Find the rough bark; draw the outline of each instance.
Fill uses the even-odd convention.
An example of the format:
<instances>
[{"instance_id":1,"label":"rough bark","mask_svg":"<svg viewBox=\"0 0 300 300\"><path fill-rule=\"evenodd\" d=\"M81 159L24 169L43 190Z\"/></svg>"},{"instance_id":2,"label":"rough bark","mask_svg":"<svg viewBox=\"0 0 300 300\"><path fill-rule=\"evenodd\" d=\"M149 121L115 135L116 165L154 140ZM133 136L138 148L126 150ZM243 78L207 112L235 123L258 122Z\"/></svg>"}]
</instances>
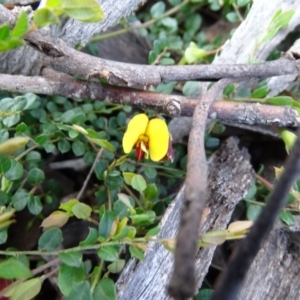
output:
<instances>
[{"instance_id":1,"label":"rough bark","mask_svg":"<svg viewBox=\"0 0 300 300\"><path fill-rule=\"evenodd\" d=\"M247 63L250 61L264 61L275 47L281 43L288 34L294 30L296 26L300 24L300 0L277 0L273 1L271 6L269 0L263 0L261 1L254 1L247 17L246 18L235 31L232 37L225 43L219 56L214 59L213 64L224 64ZM273 16L278 9L282 9L284 11L291 10L295 10L295 13L287 28L278 32L274 38L265 42L259 47L257 49L257 43L258 39L263 37L268 31L268 27ZM190 128L190 121L186 119L178 122L178 119L174 119L170 122L169 127L171 132L180 132L180 128L183 126L187 128L185 131L189 132ZM194 96L199 97L207 90L208 83L203 82L200 83ZM298 75L289 75L285 77L281 76L274 80L280 81L282 77L285 78L283 87L285 88ZM282 87L277 89L277 84L270 84L270 95L276 95L283 90ZM179 140L183 138L182 135Z\"/></svg>"},{"instance_id":2,"label":"rough bark","mask_svg":"<svg viewBox=\"0 0 300 300\"><path fill-rule=\"evenodd\" d=\"M300 290L297 288L299 283L300 277L299 269L300 257L299 246L297 241L295 241L294 236L298 239L300 234L299 219L298 220L298 228L284 228L281 222L278 222L278 227L282 227L273 230L268 239L258 253L249 271L238 299L241 300L266 300L281 299L298 300L300 296ZM291 232L291 230L299 231L297 232Z\"/></svg>"},{"instance_id":3,"label":"rough bark","mask_svg":"<svg viewBox=\"0 0 300 300\"><path fill-rule=\"evenodd\" d=\"M200 235L212 229L222 229L226 228L236 204L245 196L254 178L254 173L249 162L249 155L245 149L239 150L238 145L238 140L235 138L230 138L224 144L211 158L209 162L209 194L207 198L207 205L210 211L200 229ZM138 262L134 259L127 264L117 283L118 299L122 300L137 299L141 300L164 299L171 299L167 296L166 289L169 280L171 271L173 267L173 254L167 250L159 243L150 243L144 262ZM168 209L163 218L160 224L161 229L160 238L171 238L176 236L179 223L180 208L183 200L185 187L183 186L180 190L175 200ZM197 287L199 288L206 274L216 246L201 248L197 254L196 263L197 275Z\"/></svg>"},{"instance_id":4,"label":"rough bark","mask_svg":"<svg viewBox=\"0 0 300 300\"><path fill-rule=\"evenodd\" d=\"M94 34L102 31L119 22L120 19L130 14L138 5L143 3L145 0L132 0L118 1L117 3L113 0L102 0L100 3L106 17L99 23L83 23L75 20L67 19L59 25L53 25L50 27L43 29L44 34L51 34L52 37L59 38L63 40L72 47L78 44L85 46L86 44ZM5 52L0 54L0 72L6 74L38 75L39 75L44 66L43 60L45 56L37 51L28 46L24 46L12 51ZM7 20L2 4L0 7L0 24L5 23ZM15 8L13 11L16 15L19 11L19 8Z\"/></svg>"}]
</instances>

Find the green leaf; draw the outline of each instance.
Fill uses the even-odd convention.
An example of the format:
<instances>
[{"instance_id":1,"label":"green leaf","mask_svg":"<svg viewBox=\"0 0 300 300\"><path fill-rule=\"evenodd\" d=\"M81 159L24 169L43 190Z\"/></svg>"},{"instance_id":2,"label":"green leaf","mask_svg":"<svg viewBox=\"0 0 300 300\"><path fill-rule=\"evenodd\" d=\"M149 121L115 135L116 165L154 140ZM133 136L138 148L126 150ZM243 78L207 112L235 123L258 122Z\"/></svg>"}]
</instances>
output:
<instances>
[{"instance_id":1,"label":"green leaf","mask_svg":"<svg viewBox=\"0 0 300 300\"><path fill-rule=\"evenodd\" d=\"M32 197L27 191L23 190L19 190L13 195L12 199L12 203L14 207L17 211L20 211L24 209L29 201L30 197Z\"/></svg>"},{"instance_id":2,"label":"green leaf","mask_svg":"<svg viewBox=\"0 0 300 300\"><path fill-rule=\"evenodd\" d=\"M107 150L110 151L114 152L116 150L114 146L109 142L107 140L96 138L90 138L91 141L96 144L102 148Z\"/></svg>"},{"instance_id":3,"label":"green leaf","mask_svg":"<svg viewBox=\"0 0 300 300\"><path fill-rule=\"evenodd\" d=\"M6 141L7 139L8 141L9 135L9 134L7 130L3 129L1 129L0 132L0 143L2 143Z\"/></svg>"},{"instance_id":4,"label":"green leaf","mask_svg":"<svg viewBox=\"0 0 300 300\"><path fill-rule=\"evenodd\" d=\"M3 122L3 124L7 127L11 127L18 123L20 120L20 115L18 114L14 114L16 115L12 115L8 117L5 117L2 122Z\"/></svg>"},{"instance_id":5,"label":"green leaf","mask_svg":"<svg viewBox=\"0 0 300 300\"><path fill-rule=\"evenodd\" d=\"M205 144L206 148L210 149L214 149L218 147L220 144L220 139L218 138L212 137L210 136L205 140Z\"/></svg>"},{"instance_id":6,"label":"green leaf","mask_svg":"<svg viewBox=\"0 0 300 300\"><path fill-rule=\"evenodd\" d=\"M25 123L21 122L23 123L18 124L16 128L16 131L21 133L25 132L28 128L28 127Z\"/></svg>"},{"instance_id":7,"label":"green leaf","mask_svg":"<svg viewBox=\"0 0 300 300\"><path fill-rule=\"evenodd\" d=\"M116 289L114 281L112 279L104 277L96 287L94 292L93 295L93 299L96 300L100 299L103 300L117 300Z\"/></svg>"},{"instance_id":8,"label":"green leaf","mask_svg":"<svg viewBox=\"0 0 300 300\"><path fill-rule=\"evenodd\" d=\"M288 96L278 96L276 97L268 98L266 99L267 103L268 103L279 106L291 106L294 100L292 100L294 99Z\"/></svg>"},{"instance_id":9,"label":"green leaf","mask_svg":"<svg viewBox=\"0 0 300 300\"><path fill-rule=\"evenodd\" d=\"M60 9L62 5L62 0L48 0L44 3L43 7L48 7L46 8L52 9L56 11Z\"/></svg>"},{"instance_id":10,"label":"green leaf","mask_svg":"<svg viewBox=\"0 0 300 300\"><path fill-rule=\"evenodd\" d=\"M7 193L3 191L0 190L0 206L5 206L7 203L9 199L9 197Z\"/></svg>"},{"instance_id":11,"label":"green leaf","mask_svg":"<svg viewBox=\"0 0 300 300\"><path fill-rule=\"evenodd\" d=\"M7 228L2 228L0 231L0 243L1 245L5 243L6 243L8 235L7 232Z\"/></svg>"},{"instance_id":12,"label":"green leaf","mask_svg":"<svg viewBox=\"0 0 300 300\"><path fill-rule=\"evenodd\" d=\"M62 7L64 12L70 16L70 17L83 22L97 22L101 21L104 17L104 14L101 8L96 0L86 0L83 2L80 0L62 0Z\"/></svg>"},{"instance_id":13,"label":"green leaf","mask_svg":"<svg viewBox=\"0 0 300 300\"><path fill-rule=\"evenodd\" d=\"M254 98L263 98L268 94L269 90L268 86L266 85L261 87L260 87L252 92L251 97Z\"/></svg>"},{"instance_id":14,"label":"green leaf","mask_svg":"<svg viewBox=\"0 0 300 300\"><path fill-rule=\"evenodd\" d=\"M67 201L68 202L62 203L59 207L59 209L64 210L67 212L71 213L72 212L72 208L75 204L79 203L79 200L75 199L71 199Z\"/></svg>"},{"instance_id":15,"label":"green leaf","mask_svg":"<svg viewBox=\"0 0 300 300\"><path fill-rule=\"evenodd\" d=\"M54 250L61 244L62 240L62 233L61 229L57 228L52 228L50 229L45 231L39 239L38 243L38 247L41 249L48 251L52 251Z\"/></svg>"},{"instance_id":16,"label":"green leaf","mask_svg":"<svg viewBox=\"0 0 300 300\"><path fill-rule=\"evenodd\" d=\"M51 9L44 7L45 8L41 8L35 11L34 15L33 20L36 25L36 26L41 27L52 24L59 24L59 20L57 16Z\"/></svg>"},{"instance_id":17,"label":"green leaf","mask_svg":"<svg viewBox=\"0 0 300 300\"><path fill-rule=\"evenodd\" d=\"M281 29L286 29L295 12L295 10L290 10L277 14L275 18L273 16L272 22L273 20L272 25L275 27L279 27Z\"/></svg>"},{"instance_id":18,"label":"green leaf","mask_svg":"<svg viewBox=\"0 0 300 300\"><path fill-rule=\"evenodd\" d=\"M147 177L151 179L156 178L157 174L157 172L156 168L148 166L146 167L144 167L144 172Z\"/></svg>"},{"instance_id":19,"label":"green leaf","mask_svg":"<svg viewBox=\"0 0 300 300\"><path fill-rule=\"evenodd\" d=\"M146 233L146 235L144 236L149 237L155 236L160 232L160 228L159 227L155 227L151 229Z\"/></svg>"},{"instance_id":20,"label":"green leaf","mask_svg":"<svg viewBox=\"0 0 300 300\"><path fill-rule=\"evenodd\" d=\"M151 64L154 62L157 57L158 54L154 51L152 49L149 53L148 59L148 63Z\"/></svg>"},{"instance_id":21,"label":"green leaf","mask_svg":"<svg viewBox=\"0 0 300 300\"><path fill-rule=\"evenodd\" d=\"M117 233L112 236L112 240L117 240L121 239L125 237L128 237L128 233L129 235L131 230L130 226L125 226L121 229L119 229L118 228Z\"/></svg>"},{"instance_id":22,"label":"green leaf","mask_svg":"<svg viewBox=\"0 0 300 300\"><path fill-rule=\"evenodd\" d=\"M67 253L60 253L58 257L62 262L63 263L71 267L80 267L80 266L82 262L82 253L78 252L69 252Z\"/></svg>"},{"instance_id":23,"label":"green leaf","mask_svg":"<svg viewBox=\"0 0 300 300\"><path fill-rule=\"evenodd\" d=\"M91 293L91 289L90 285L88 281L84 281L77 284L75 284L70 293L68 297L66 297L66 300L93 300L92 294Z\"/></svg>"},{"instance_id":24,"label":"green leaf","mask_svg":"<svg viewBox=\"0 0 300 300\"><path fill-rule=\"evenodd\" d=\"M230 12L228 13L227 13L226 17L229 22L233 23L237 23L239 20L239 18L236 12Z\"/></svg>"},{"instance_id":25,"label":"green leaf","mask_svg":"<svg viewBox=\"0 0 300 300\"><path fill-rule=\"evenodd\" d=\"M96 229L94 228L89 228L89 233L85 240L82 241L78 244L81 246L91 245L95 243L97 239L98 235L98 233Z\"/></svg>"},{"instance_id":26,"label":"green leaf","mask_svg":"<svg viewBox=\"0 0 300 300\"><path fill-rule=\"evenodd\" d=\"M144 191L144 195L147 200L151 200L155 198L158 194L158 191L156 186L154 183L152 184L147 185L146 189Z\"/></svg>"},{"instance_id":27,"label":"green leaf","mask_svg":"<svg viewBox=\"0 0 300 300\"><path fill-rule=\"evenodd\" d=\"M224 96L229 97L232 95L235 89L235 85L233 84L232 84L228 85L228 86L224 88L223 93Z\"/></svg>"},{"instance_id":28,"label":"green leaf","mask_svg":"<svg viewBox=\"0 0 300 300\"><path fill-rule=\"evenodd\" d=\"M212 293L213 295L213 290L211 289L205 288L201 288L201 290L199 290L199 292L195 298L195 300L207 300L211 299Z\"/></svg>"},{"instance_id":29,"label":"green leaf","mask_svg":"<svg viewBox=\"0 0 300 300\"><path fill-rule=\"evenodd\" d=\"M120 176L113 177L111 176L107 176L105 179L105 185L106 185L108 189L113 190L120 188L123 186L123 178Z\"/></svg>"},{"instance_id":30,"label":"green leaf","mask_svg":"<svg viewBox=\"0 0 300 300\"><path fill-rule=\"evenodd\" d=\"M97 251L97 255L103 260L112 262L117 260L119 255L119 252L117 248L112 246L107 246L102 248L101 248Z\"/></svg>"},{"instance_id":31,"label":"green leaf","mask_svg":"<svg viewBox=\"0 0 300 300\"><path fill-rule=\"evenodd\" d=\"M199 48L196 43L192 42L191 41L189 46L185 51L185 52L184 56L187 62L191 64L204 58L208 55L208 52L204 50Z\"/></svg>"},{"instance_id":32,"label":"green leaf","mask_svg":"<svg viewBox=\"0 0 300 300\"><path fill-rule=\"evenodd\" d=\"M142 261L144 260L144 252L139 248L133 245L130 245L129 248L129 252L130 250L131 257L136 257L138 259Z\"/></svg>"},{"instance_id":33,"label":"green leaf","mask_svg":"<svg viewBox=\"0 0 300 300\"><path fill-rule=\"evenodd\" d=\"M40 198L39 196L32 196L34 197L30 197L28 203L28 208L30 212L34 215L37 215L42 211L43 207L41 203Z\"/></svg>"},{"instance_id":34,"label":"green leaf","mask_svg":"<svg viewBox=\"0 0 300 300\"><path fill-rule=\"evenodd\" d=\"M0 173L2 174L10 170L11 166L11 160L6 156L0 155Z\"/></svg>"},{"instance_id":35,"label":"green leaf","mask_svg":"<svg viewBox=\"0 0 300 300\"><path fill-rule=\"evenodd\" d=\"M200 15L201 14L195 14L193 15L192 15L186 20L185 25L186 30L194 34L200 29L202 23L202 19Z\"/></svg>"},{"instance_id":36,"label":"green leaf","mask_svg":"<svg viewBox=\"0 0 300 300\"><path fill-rule=\"evenodd\" d=\"M283 221L286 225L290 226L292 226L295 224L295 220L294 217L290 211L281 211L279 215L279 216L282 222Z\"/></svg>"},{"instance_id":37,"label":"green leaf","mask_svg":"<svg viewBox=\"0 0 300 300\"><path fill-rule=\"evenodd\" d=\"M11 181L14 181L19 179L23 176L24 170L22 164L17 161L13 159L11 159L11 165L10 169L6 172L4 174L5 178Z\"/></svg>"},{"instance_id":38,"label":"green leaf","mask_svg":"<svg viewBox=\"0 0 300 300\"><path fill-rule=\"evenodd\" d=\"M133 176L131 183L131 185L133 188L141 193L146 189L147 185L145 180L141 175L137 174L138 175Z\"/></svg>"},{"instance_id":39,"label":"green leaf","mask_svg":"<svg viewBox=\"0 0 300 300\"><path fill-rule=\"evenodd\" d=\"M27 177L27 182L33 185L39 184L43 182L45 180L45 176L43 171L37 168L34 168L30 170Z\"/></svg>"},{"instance_id":40,"label":"green leaf","mask_svg":"<svg viewBox=\"0 0 300 300\"><path fill-rule=\"evenodd\" d=\"M9 279L13 279L26 278L24 279L31 277L32 275L31 271L21 262L20 261L15 259L16 258L10 258L0 263L0 278Z\"/></svg>"},{"instance_id":41,"label":"green leaf","mask_svg":"<svg viewBox=\"0 0 300 300\"><path fill-rule=\"evenodd\" d=\"M191 96L198 90L199 86L199 82L191 81L187 81L184 85L182 91L185 96Z\"/></svg>"},{"instance_id":42,"label":"green leaf","mask_svg":"<svg viewBox=\"0 0 300 300\"><path fill-rule=\"evenodd\" d=\"M122 173L123 177L124 180L127 185L131 185L132 179L136 174L134 173L128 172L124 172Z\"/></svg>"},{"instance_id":43,"label":"green leaf","mask_svg":"<svg viewBox=\"0 0 300 300\"><path fill-rule=\"evenodd\" d=\"M247 210L246 215L248 220L250 220L255 221L258 217L262 210L262 207L259 205L250 204L247 206Z\"/></svg>"},{"instance_id":44,"label":"green leaf","mask_svg":"<svg viewBox=\"0 0 300 300\"><path fill-rule=\"evenodd\" d=\"M22 40L14 38L12 38L4 42L0 40L0 51L5 51L14 49L21 46L25 45L25 42ZM7 121L6 120L7 124L12 124ZM8 126L8 127L13 125L5 125ZM12 122L12 120L9 121ZM10 118L9 116L8 118Z\"/></svg>"},{"instance_id":45,"label":"green leaf","mask_svg":"<svg viewBox=\"0 0 300 300\"><path fill-rule=\"evenodd\" d=\"M167 83L162 83L158 84L157 88L156 86L156 91L159 93L171 94L172 93L174 88L177 83L178 82L171 82Z\"/></svg>"},{"instance_id":46,"label":"green leaf","mask_svg":"<svg viewBox=\"0 0 300 300\"><path fill-rule=\"evenodd\" d=\"M262 43L272 39L277 33L280 29L280 27L276 27L274 28L269 31L268 32L262 39L261 42Z\"/></svg>"},{"instance_id":47,"label":"green leaf","mask_svg":"<svg viewBox=\"0 0 300 300\"><path fill-rule=\"evenodd\" d=\"M171 17L165 17L161 20L161 24L165 26L166 27L168 27L168 29L173 31L173 32L177 30L178 26L178 23L176 19Z\"/></svg>"},{"instance_id":48,"label":"green leaf","mask_svg":"<svg viewBox=\"0 0 300 300\"><path fill-rule=\"evenodd\" d=\"M61 153L65 153L69 151L70 151L71 147L70 142L64 139L62 141L61 139L58 143L58 148Z\"/></svg>"},{"instance_id":49,"label":"green leaf","mask_svg":"<svg viewBox=\"0 0 300 300\"><path fill-rule=\"evenodd\" d=\"M156 3L151 7L150 13L153 19L154 17L154 19L160 17L165 11L166 6L164 2L162 1L160 1Z\"/></svg>"},{"instance_id":50,"label":"green leaf","mask_svg":"<svg viewBox=\"0 0 300 300\"><path fill-rule=\"evenodd\" d=\"M47 153L51 153L54 152L54 151L56 148L54 144L46 144L42 146L44 147L44 149Z\"/></svg>"},{"instance_id":51,"label":"green leaf","mask_svg":"<svg viewBox=\"0 0 300 300\"><path fill-rule=\"evenodd\" d=\"M26 161L29 162L37 162L41 160L41 153L36 151L33 151L29 152L26 156Z\"/></svg>"},{"instance_id":52,"label":"green leaf","mask_svg":"<svg viewBox=\"0 0 300 300\"><path fill-rule=\"evenodd\" d=\"M9 25L5 24L4 23L1 27L0 25L0 41L4 41L7 40L10 36L10 29Z\"/></svg>"},{"instance_id":53,"label":"green leaf","mask_svg":"<svg viewBox=\"0 0 300 300\"><path fill-rule=\"evenodd\" d=\"M27 14L23 11L22 10L11 33L12 38L13 37L20 38L24 36L28 31L29 26L28 23L28 19Z\"/></svg>"},{"instance_id":54,"label":"green leaf","mask_svg":"<svg viewBox=\"0 0 300 300\"><path fill-rule=\"evenodd\" d=\"M42 145L46 144L50 139L49 135L47 134L42 134L40 135L39 135L34 139L37 144Z\"/></svg>"},{"instance_id":55,"label":"green leaf","mask_svg":"<svg viewBox=\"0 0 300 300\"><path fill-rule=\"evenodd\" d=\"M85 148L85 144L83 142L79 141L74 141L72 144L72 149L74 153L76 156L80 156L84 155L84 154L86 150Z\"/></svg>"},{"instance_id":56,"label":"green leaf","mask_svg":"<svg viewBox=\"0 0 300 300\"><path fill-rule=\"evenodd\" d=\"M120 273L123 269L125 265L125 260L123 259L119 259L115 261L107 266L108 271L111 273L116 274Z\"/></svg>"},{"instance_id":57,"label":"green leaf","mask_svg":"<svg viewBox=\"0 0 300 300\"><path fill-rule=\"evenodd\" d=\"M247 196L246 194L245 199L250 199L250 200L254 198L256 194L257 190L257 188L255 182L253 182L247 193Z\"/></svg>"},{"instance_id":58,"label":"green leaf","mask_svg":"<svg viewBox=\"0 0 300 300\"><path fill-rule=\"evenodd\" d=\"M128 208L122 201L118 200L114 203L113 210L113 212L117 215L118 215L120 219L125 218L123 217L128 217L129 215L129 210Z\"/></svg>"},{"instance_id":59,"label":"green leaf","mask_svg":"<svg viewBox=\"0 0 300 300\"><path fill-rule=\"evenodd\" d=\"M96 164L96 165L94 169L95 175L96 173L97 178L101 180L102 179L102 175L107 168L107 163L103 160L99 160Z\"/></svg>"},{"instance_id":60,"label":"green leaf","mask_svg":"<svg viewBox=\"0 0 300 300\"><path fill-rule=\"evenodd\" d=\"M86 220L90 217L92 210L93 209L89 206L85 204L80 202L81 203L78 203L73 206L72 207L72 212L76 218L77 217L78 219L82 219Z\"/></svg>"},{"instance_id":61,"label":"green leaf","mask_svg":"<svg viewBox=\"0 0 300 300\"><path fill-rule=\"evenodd\" d=\"M155 218L156 216L154 211L147 211L144 213L134 215L130 215L130 217L132 220L133 224L146 225L153 223L155 220Z\"/></svg>"},{"instance_id":62,"label":"green leaf","mask_svg":"<svg viewBox=\"0 0 300 300\"><path fill-rule=\"evenodd\" d=\"M40 103L39 101L39 97L36 95L32 93L26 93L26 94L22 96L25 97L25 98L27 102L26 103L26 107L25 105L24 110L28 110L31 109L36 108L38 107Z\"/></svg>"},{"instance_id":63,"label":"green leaf","mask_svg":"<svg viewBox=\"0 0 300 300\"><path fill-rule=\"evenodd\" d=\"M108 238L112 227L113 222L115 221L116 217L114 213L110 211L105 211L100 221L98 231L99 236L101 236L105 238L105 239Z\"/></svg>"},{"instance_id":64,"label":"green leaf","mask_svg":"<svg viewBox=\"0 0 300 300\"><path fill-rule=\"evenodd\" d=\"M278 132L285 144L285 147L288 154L291 149L292 149L297 139L297 137L294 133L287 130L279 130Z\"/></svg>"},{"instance_id":65,"label":"green leaf","mask_svg":"<svg viewBox=\"0 0 300 300\"><path fill-rule=\"evenodd\" d=\"M58 285L60 289L60 290L65 296L69 296L70 293L75 286L77 284L83 281L85 276L85 269L83 263L82 263L80 267L71 267L63 263L60 267L58 277Z\"/></svg>"},{"instance_id":66,"label":"green leaf","mask_svg":"<svg viewBox=\"0 0 300 300\"><path fill-rule=\"evenodd\" d=\"M41 289L43 281L41 277L37 277L39 278L35 278L22 282L8 292L5 296L10 296L10 300L29 300L33 299L36 295L38 295Z\"/></svg>"}]
</instances>

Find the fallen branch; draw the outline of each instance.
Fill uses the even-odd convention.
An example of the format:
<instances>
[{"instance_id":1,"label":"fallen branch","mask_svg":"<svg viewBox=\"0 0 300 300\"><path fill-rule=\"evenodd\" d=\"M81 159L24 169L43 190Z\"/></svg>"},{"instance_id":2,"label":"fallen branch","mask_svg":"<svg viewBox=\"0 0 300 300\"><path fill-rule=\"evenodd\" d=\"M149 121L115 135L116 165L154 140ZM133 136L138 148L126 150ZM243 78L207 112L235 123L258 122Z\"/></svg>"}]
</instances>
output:
<instances>
[{"instance_id":1,"label":"fallen branch","mask_svg":"<svg viewBox=\"0 0 300 300\"><path fill-rule=\"evenodd\" d=\"M136 106L143 109L154 109L158 112L171 117L180 116L192 116L195 108L199 100L176 95L169 95L145 91L124 87L117 87L108 85L104 85L96 82L89 82L75 79L65 75L60 76L56 73L48 74L44 77L35 77L0 74L0 89L15 93L25 93L29 92L46 95L56 95L73 98L96 100L106 100L113 103ZM241 103L226 101L217 101L210 107L208 117L223 122L250 124L260 124L281 127L298 127L300 124L300 117L295 109L288 107L284 107L246 103Z\"/></svg>"},{"instance_id":2,"label":"fallen branch","mask_svg":"<svg viewBox=\"0 0 300 300\"><path fill-rule=\"evenodd\" d=\"M213 102L226 86L232 83L244 80L244 78L237 79L231 78L227 78L219 81L206 93L196 107L194 112L191 133L190 131L188 146L188 154L187 171L185 185L185 197L182 208L178 235L176 245L174 269L173 275L168 289L170 295L179 300L188 298L193 296L196 287L195 270L195 257L197 250L197 246L199 227L204 208L206 204L207 192L207 166L204 142L205 127L208 113L210 107Z\"/></svg>"}]
</instances>

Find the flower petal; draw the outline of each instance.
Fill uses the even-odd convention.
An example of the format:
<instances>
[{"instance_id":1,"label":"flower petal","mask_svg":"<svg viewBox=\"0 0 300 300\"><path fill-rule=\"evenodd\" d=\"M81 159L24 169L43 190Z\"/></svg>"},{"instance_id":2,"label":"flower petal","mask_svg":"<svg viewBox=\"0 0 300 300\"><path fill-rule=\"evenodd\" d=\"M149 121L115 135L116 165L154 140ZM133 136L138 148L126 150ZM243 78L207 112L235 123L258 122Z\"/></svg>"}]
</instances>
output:
<instances>
[{"instance_id":1,"label":"flower petal","mask_svg":"<svg viewBox=\"0 0 300 300\"><path fill-rule=\"evenodd\" d=\"M157 118L156 118L149 121L148 126L146 132L146 134L149 138L149 142L148 146L151 160L155 161L159 161L164 158L168 151L169 143L169 139L170 137L167 125L164 120Z\"/></svg>"},{"instance_id":2,"label":"flower petal","mask_svg":"<svg viewBox=\"0 0 300 300\"><path fill-rule=\"evenodd\" d=\"M140 135L145 134L149 119L148 118L145 114L138 114L130 120L126 131L123 137L123 141L122 143L124 152L126 153L130 153L132 149L137 142L139 138Z\"/></svg>"}]
</instances>

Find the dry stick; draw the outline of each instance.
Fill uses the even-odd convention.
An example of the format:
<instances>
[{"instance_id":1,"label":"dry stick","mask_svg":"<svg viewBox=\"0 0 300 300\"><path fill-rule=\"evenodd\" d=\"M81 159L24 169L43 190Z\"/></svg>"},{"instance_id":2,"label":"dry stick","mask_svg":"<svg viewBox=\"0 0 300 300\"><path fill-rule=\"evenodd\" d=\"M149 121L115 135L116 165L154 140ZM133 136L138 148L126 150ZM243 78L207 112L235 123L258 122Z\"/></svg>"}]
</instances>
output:
<instances>
[{"instance_id":1,"label":"dry stick","mask_svg":"<svg viewBox=\"0 0 300 300\"><path fill-rule=\"evenodd\" d=\"M213 295L211 300L232 300L237 299L242 286L243 281L250 266L264 241L270 232L281 208L284 207L290 189L293 183L300 176L300 129L297 130L297 140L287 161L284 168L285 169L273 191L272 195L246 238L240 242L233 257L228 266L225 273L221 279L221 281Z\"/></svg>"},{"instance_id":2,"label":"dry stick","mask_svg":"<svg viewBox=\"0 0 300 300\"><path fill-rule=\"evenodd\" d=\"M199 100L176 95L169 95L145 91L124 87L116 87L108 85L103 85L99 83L77 80L68 76L52 72L51 74L47 73L46 78L42 77L33 77L17 75L12 75L0 74L0 90L4 90L12 92L25 93L30 92L38 94L51 95L57 95L74 98L97 100L107 100L113 103L136 106L145 109L147 108L154 109L158 112L172 117L177 116L192 116L196 105L199 103ZM296 110L290 107L283 107L267 105L262 105L254 103L241 103L226 101L216 101L209 110L209 117L212 119L217 119L222 122L236 123L269 125L281 127L298 127L300 123L300 119Z\"/></svg>"},{"instance_id":3,"label":"dry stick","mask_svg":"<svg viewBox=\"0 0 300 300\"><path fill-rule=\"evenodd\" d=\"M219 81L205 94L196 107L194 112L191 132L190 133L188 145L188 159L185 192L185 198L183 204L179 229L176 246L174 270L172 278L169 287L169 294L178 300L186 299L194 295L196 286L195 275L195 257L197 250L198 232L203 210L205 206L207 193L207 165L204 144L204 140L205 126L210 106L217 97L224 87L231 83L244 80L241 78L239 79L227 78Z\"/></svg>"},{"instance_id":4,"label":"dry stick","mask_svg":"<svg viewBox=\"0 0 300 300\"><path fill-rule=\"evenodd\" d=\"M273 76L292 74L297 74L300 70L300 59L297 60L293 58L292 54L284 56L277 60L256 64L216 65L197 65L175 66L157 66L130 64L106 60L88 55L77 51L69 47L60 40L45 42L46 37L41 35L37 38L30 35L30 39L27 38L31 45L49 55L49 58L44 60L54 69L72 75L82 76L85 79L98 78L106 79L109 84L119 84L131 86L134 85L155 85L163 82L197 80L202 80L209 81L229 77L233 78L248 77L260 77L265 78ZM52 58L51 55L52 51L54 54Z\"/></svg>"},{"instance_id":5,"label":"dry stick","mask_svg":"<svg viewBox=\"0 0 300 300\"><path fill-rule=\"evenodd\" d=\"M162 82L197 80L204 80L209 81L224 78L259 77L265 78L267 77L292 74L297 74L300 70L300 60L290 52L286 54L278 60L255 64L201 65L173 66L156 66L142 65L123 63L101 59L78 51L69 46L61 40L53 38L42 30L38 30L28 33L24 39L32 47L45 55L44 63L45 67L49 66L56 70L60 71L67 74L79 76L88 79L95 77L105 79L111 84L121 84L130 86L135 84L144 86L145 85L158 84ZM17 18L12 12L0 5L0 25L8 22L12 27Z\"/></svg>"},{"instance_id":6,"label":"dry stick","mask_svg":"<svg viewBox=\"0 0 300 300\"><path fill-rule=\"evenodd\" d=\"M79 200L83 194L84 191L87 186L88 183L92 175L97 163L102 155L103 149L102 147L98 152L91 168L81 188L77 196L78 201Z\"/></svg>"}]
</instances>

